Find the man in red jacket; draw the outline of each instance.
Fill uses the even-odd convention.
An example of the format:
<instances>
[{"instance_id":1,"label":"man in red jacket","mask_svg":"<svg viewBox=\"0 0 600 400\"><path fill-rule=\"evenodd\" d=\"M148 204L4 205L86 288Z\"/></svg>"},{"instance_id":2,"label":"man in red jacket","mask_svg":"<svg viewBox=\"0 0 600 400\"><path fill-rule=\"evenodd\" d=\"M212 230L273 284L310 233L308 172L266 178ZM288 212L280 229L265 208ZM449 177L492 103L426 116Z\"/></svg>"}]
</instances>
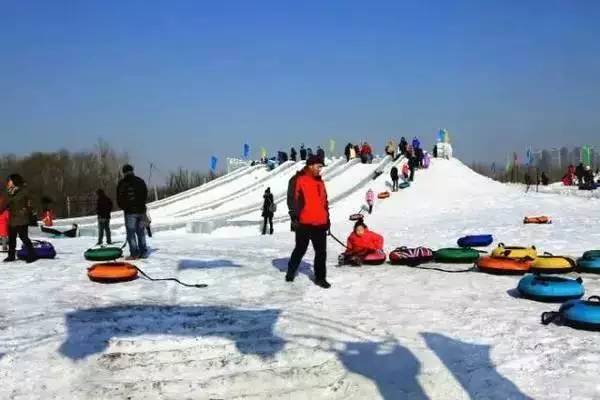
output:
<instances>
[{"instance_id":1,"label":"man in red jacket","mask_svg":"<svg viewBox=\"0 0 600 400\"><path fill-rule=\"evenodd\" d=\"M323 160L316 156L310 156L306 163L306 167L289 180L287 201L291 223L291 230L296 232L295 247L289 260L286 281L290 282L294 280L297 270L310 242L312 242L315 253L314 265L315 279L315 284L323 288L327 288L331 286L326 280L326 245L327 233L330 227L327 193L324 183L320 175L323 164Z\"/></svg>"}]
</instances>

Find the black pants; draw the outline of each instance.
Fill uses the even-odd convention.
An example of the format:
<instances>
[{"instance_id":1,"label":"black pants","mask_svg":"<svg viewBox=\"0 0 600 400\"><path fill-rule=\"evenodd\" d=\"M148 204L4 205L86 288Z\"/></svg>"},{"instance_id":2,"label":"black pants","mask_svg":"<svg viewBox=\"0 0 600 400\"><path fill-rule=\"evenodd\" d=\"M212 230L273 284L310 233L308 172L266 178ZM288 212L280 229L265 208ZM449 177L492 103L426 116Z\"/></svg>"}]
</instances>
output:
<instances>
[{"instance_id":1,"label":"black pants","mask_svg":"<svg viewBox=\"0 0 600 400\"><path fill-rule=\"evenodd\" d=\"M295 247L292 253L288 266L287 276L295 276L301 261L307 250L310 241L312 243L315 254L314 265L315 280L317 281L326 279L326 248L327 230L321 227L299 226L296 231Z\"/></svg>"},{"instance_id":2,"label":"black pants","mask_svg":"<svg viewBox=\"0 0 600 400\"><path fill-rule=\"evenodd\" d=\"M264 216L264 221L262 233L264 235L266 234L267 224L268 223L269 223L270 229L270 234L273 234L273 216L271 215L269 216Z\"/></svg>"},{"instance_id":3,"label":"black pants","mask_svg":"<svg viewBox=\"0 0 600 400\"><path fill-rule=\"evenodd\" d=\"M103 243L104 234L106 234L107 244L111 244L112 242L111 238L110 223L110 219L100 218L98 220L98 243L101 244Z\"/></svg>"},{"instance_id":4,"label":"black pants","mask_svg":"<svg viewBox=\"0 0 600 400\"><path fill-rule=\"evenodd\" d=\"M393 190L395 192L399 191L398 190L399 180L400 179L397 178L393 179L392 191Z\"/></svg>"},{"instance_id":5,"label":"black pants","mask_svg":"<svg viewBox=\"0 0 600 400\"><path fill-rule=\"evenodd\" d=\"M373 206L374 205L370 204L368 206L368 213L371 214L372 214Z\"/></svg>"},{"instance_id":6,"label":"black pants","mask_svg":"<svg viewBox=\"0 0 600 400\"><path fill-rule=\"evenodd\" d=\"M414 179L415 171L415 167L411 167L410 170L410 174L409 181L411 181L411 183Z\"/></svg>"},{"instance_id":7,"label":"black pants","mask_svg":"<svg viewBox=\"0 0 600 400\"><path fill-rule=\"evenodd\" d=\"M35 258L36 254L34 248L30 239L28 235L28 225L22 225L20 226L10 226L9 231L9 247L8 254L9 258L14 258L16 254L16 240L18 236L26 249L29 258Z\"/></svg>"}]
</instances>

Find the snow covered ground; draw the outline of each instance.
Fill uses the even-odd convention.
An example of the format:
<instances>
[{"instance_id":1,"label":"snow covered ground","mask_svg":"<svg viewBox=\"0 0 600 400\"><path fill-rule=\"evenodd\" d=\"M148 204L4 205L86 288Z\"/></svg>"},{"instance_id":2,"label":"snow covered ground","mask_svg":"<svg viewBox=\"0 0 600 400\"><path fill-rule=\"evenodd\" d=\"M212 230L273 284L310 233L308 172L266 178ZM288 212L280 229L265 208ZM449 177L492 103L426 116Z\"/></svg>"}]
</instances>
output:
<instances>
[{"instance_id":1,"label":"snow covered ground","mask_svg":"<svg viewBox=\"0 0 600 400\"><path fill-rule=\"evenodd\" d=\"M310 283L312 258L310 250L295 282L284 283L284 273L294 240L287 223L280 223L274 236L258 236L258 226L217 228L211 235L185 233L184 229L159 232L151 239L152 257L136 264L153 277L173 276L190 283L208 283L205 289L185 288L170 282L152 282L142 279L123 284L103 285L88 281L82 252L95 241L90 237L53 240L59 254L56 260L3 265L0 287L0 399L560 399L600 399L600 334L556 326L541 326L540 314L559 306L520 299L513 294L519 277L495 276L475 272L451 274L389 265L357 268L336 268L339 245L329 240L328 271L332 289L323 290ZM453 246L460 235L492 232L497 240L509 244L535 245L542 251L577 256L587 249L600 248L599 199L527 192L480 177L458 161L435 160L429 170L418 171L413 186L376 203L374 213L365 220L372 229L384 235L387 252L400 245L439 247ZM362 207L366 189L385 190L388 173L340 198L332 207L333 233L344 240L352 226L347 216ZM331 180L331 192L342 193L364 177L370 166L351 167ZM552 215L554 225L523 226L524 215ZM600 277L583 274L586 296L600 293ZM462 269L469 266L444 267Z\"/></svg>"}]
</instances>

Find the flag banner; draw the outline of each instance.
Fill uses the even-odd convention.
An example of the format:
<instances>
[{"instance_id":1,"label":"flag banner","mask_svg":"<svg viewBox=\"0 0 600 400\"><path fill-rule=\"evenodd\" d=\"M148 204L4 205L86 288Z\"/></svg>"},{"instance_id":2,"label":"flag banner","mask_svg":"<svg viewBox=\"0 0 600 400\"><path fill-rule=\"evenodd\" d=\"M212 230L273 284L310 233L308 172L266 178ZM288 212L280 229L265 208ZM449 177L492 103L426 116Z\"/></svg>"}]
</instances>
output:
<instances>
[{"instance_id":1,"label":"flag banner","mask_svg":"<svg viewBox=\"0 0 600 400\"><path fill-rule=\"evenodd\" d=\"M267 152L266 148L262 147L261 150L261 158L266 158L267 156Z\"/></svg>"},{"instance_id":2,"label":"flag banner","mask_svg":"<svg viewBox=\"0 0 600 400\"><path fill-rule=\"evenodd\" d=\"M216 156L212 156L210 160L210 170L213 172L215 172L217 168L218 160L218 159Z\"/></svg>"},{"instance_id":3,"label":"flag banner","mask_svg":"<svg viewBox=\"0 0 600 400\"><path fill-rule=\"evenodd\" d=\"M243 147L243 157L246 159L248 159L250 152L250 145L246 143Z\"/></svg>"},{"instance_id":4,"label":"flag banner","mask_svg":"<svg viewBox=\"0 0 600 400\"><path fill-rule=\"evenodd\" d=\"M335 150L335 145L336 143L334 139L330 139L329 144L330 144L329 148L330 152L330 155L333 155Z\"/></svg>"}]
</instances>

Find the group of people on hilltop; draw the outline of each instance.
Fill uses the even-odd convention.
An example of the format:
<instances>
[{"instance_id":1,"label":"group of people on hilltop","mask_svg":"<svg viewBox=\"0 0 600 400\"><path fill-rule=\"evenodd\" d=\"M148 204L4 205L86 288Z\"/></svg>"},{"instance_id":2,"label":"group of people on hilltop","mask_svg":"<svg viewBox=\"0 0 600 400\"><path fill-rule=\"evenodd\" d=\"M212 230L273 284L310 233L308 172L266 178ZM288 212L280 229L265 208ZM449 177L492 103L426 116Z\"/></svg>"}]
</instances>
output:
<instances>
[{"instance_id":1,"label":"group of people on hilltop","mask_svg":"<svg viewBox=\"0 0 600 400\"><path fill-rule=\"evenodd\" d=\"M3 251L8 252L4 262L12 262L16 260L16 254L17 236L21 241L27 254L26 263L36 262L37 256L33 244L29 237L28 229L32 218L32 206L26 183L23 177L18 174L11 174L7 179L6 188L7 196L0 196L0 243ZM136 176L132 165L126 165L122 168L123 178L117 183L116 194L118 206L123 210L128 244L130 251L129 259L145 258L148 254L146 239L146 232L151 233L149 226L150 222L146 206L148 191L144 180ZM96 191L97 197L96 209L98 225L98 245L102 245L106 235L106 244L112 244L110 228L111 213L113 209L112 201L101 188ZM54 215L47 206L42 214L42 226L52 226Z\"/></svg>"},{"instance_id":2,"label":"group of people on hilltop","mask_svg":"<svg viewBox=\"0 0 600 400\"><path fill-rule=\"evenodd\" d=\"M583 190L595 190L600 184L600 170L597 168L595 174L590 166L585 166L582 162L576 167L573 165L569 165L566 172L561 180L565 186L577 186Z\"/></svg>"},{"instance_id":3,"label":"group of people on hilltop","mask_svg":"<svg viewBox=\"0 0 600 400\"><path fill-rule=\"evenodd\" d=\"M355 158L359 158L363 164L371 164L374 158L373 149L369 143L365 141L360 146L349 143L345 146L344 150L344 154L347 162Z\"/></svg>"}]
</instances>

